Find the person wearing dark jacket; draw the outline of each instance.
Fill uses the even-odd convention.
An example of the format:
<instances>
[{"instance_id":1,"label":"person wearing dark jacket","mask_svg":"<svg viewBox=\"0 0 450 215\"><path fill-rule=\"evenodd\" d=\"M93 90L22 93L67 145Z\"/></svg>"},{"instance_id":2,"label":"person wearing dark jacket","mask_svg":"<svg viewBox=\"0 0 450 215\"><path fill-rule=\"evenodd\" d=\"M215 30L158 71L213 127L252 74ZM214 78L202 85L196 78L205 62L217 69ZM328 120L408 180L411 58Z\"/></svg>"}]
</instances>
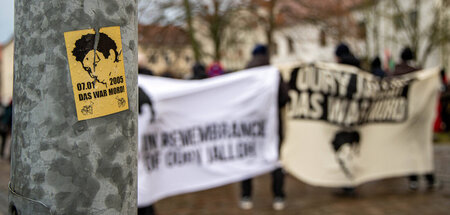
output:
<instances>
[{"instance_id":1,"label":"person wearing dark jacket","mask_svg":"<svg viewBox=\"0 0 450 215\"><path fill-rule=\"evenodd\" d=\"M12 120L12 101L11 101L8 106L4 108L4 112L3 113L0 117L0 128L1 142L2 140L0 151L0 157L3 158L4 158L5 149L7 144L7 141L6 141L9 136L11 136Z\"/></svg>"},{"instance_id":2,"label":"person wearing dark jacket","mask_svg":"<svg viewBox=\"0 0 450 215\"><path fill-rule=\"evenodd\" d=\"M382 78L386 76L386 73L383 71L381 61L379 57L377 57L379 56L375 57L371 63L371 73L376 76Z\"/></svg>"},{"instance_id":3,"label":"person wearing dark jacket","mask_svg":"<svg viewBox=\"0 0 450 215\"><path fill-rule=\"evenodd\" d=\"M208 76L206 72L205 66L202 64L197 62L197 64L196 62L192 68L193 75L191 79L192 80L199 80L208 78Z\"/></svg>"},{"instance_id":4,"label":"person wearing dark jacket","mask_svg":"<svg viewBox=\"0 0 450 215\"><path fill-rule=\"evenodd\" d=\"M152 116L151 119L151 123L155 118L155 112L153 106L152 101L149 95L147 95L139 86L138 89L138 114L142 114L142 106L146 104L150 105L150 111ZM138 215L156 215L155 210L153 204L148 206L138 208ZM153 75L153 72L149 69L142 65L139 65L138 70L138 74L143 75Z\"/></svg>"},{"instance_id":5,"label":"person wearing dark jacket","mask_svg":"<svg viewBox=\"0 0 450 215\"><path fill-rule=\"evenodd\" d=\"M149 69L144 67L139 66L138 70L138 74L149 75L151 76L154 75L152 70Z\"/></svg>"},{"instance_id":6,"label":"person wearing dark jacket","mask_svg":"<svg viewBox=\"0 0 450 215\"><path fill-rule=\"evenodd\" d=\"M336 47L335 52L335 56L339 64L343 64L350 65L355 67L360 68L360 62L353 54L350 50L347 44L343 43L341 43ZM353 187L341 187L340 191L339 191L335 194L345 197L352 197L356 195L355 188ZM351 132L353 129L349 128ZM353 88L356 88L356 86L353 86ZM349 129L344 129L347 130Z\"/></svg>"},{"instance_id":7,"label":"person wearing dark jacket","mask_svg":"<svg viewBox=\"0 0 450 215\"><path fill-rule=\"evenodd\" d=\"M344 43L340 43L336 48L335 53L336 58L338 63L342 64L351 65L360 68L360 62L353 54L350 50L348 46Z\"/></svg>"},{"instance_id":8,"label":"person wearing dark jacket","mask_svg":"<svg viewBox=\"0 0 450 215\"><path fill-rule=\"evenodd\" d=\"M415 57L413 52L412 51L409 47L406 47L402 50L401 55L401 62L395 66L395 69L391 76L394 76L401 75L413 72L421 69L412 65L412 61L413 61Z\"/></svg>"},{"instance_id":9,"label":"person wearing dark jacket","mask_svg":"<svg viewBox=\"0 0 450 215\"><path fill-rule=\"evenodd\" d=\"M401 63L397 64L393 73L392 76L395 76L402 75L414 72L421 69L412 65L412 62L415 58L413 51L408 47L405 47L402 51L400 56L401 58ZM427 182L427 188L429 189L433 189L438 187L438 183L435 179L433 171L424 175ZM408 175L409 183L409 189L414 191L418 189L419 184L418 180L418 176L417 174L413 174L409 176Z\"/></svg>"},{"instance_id":10,"label":"person wearing dark jacket","mask_svg":"<svg viewBox=\"0 0 450 215\"><path fill-rule=\"evenodd\" d=\"M274 210L280 210L284 209L285 205L285 194L283 190L284 180L284 174L282 168L276 168L272 173L272 190L274 195L273 206ZM278 109L279 143L279 149L283 140L283 129L284 131L280 109L287 104L289 99L287 87L282 78L280 73L280 77L278 93ZM246 68L250 68L269 65L269 54L266 46L262 45L256 45L252 52L252 58L248 64ZM241 209L251 209L253 206L251 198L252 188L252 178L245 180L241 183L242 191L240 205Z\"/></svg>"}]
</instances>

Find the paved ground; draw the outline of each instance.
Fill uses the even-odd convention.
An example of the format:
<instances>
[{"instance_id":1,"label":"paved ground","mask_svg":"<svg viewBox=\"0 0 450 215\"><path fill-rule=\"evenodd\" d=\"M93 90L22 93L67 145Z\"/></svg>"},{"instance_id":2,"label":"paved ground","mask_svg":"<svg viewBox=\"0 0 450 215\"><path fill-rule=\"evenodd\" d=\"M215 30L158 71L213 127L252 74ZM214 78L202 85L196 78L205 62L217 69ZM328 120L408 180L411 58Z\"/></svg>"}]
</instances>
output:
<instances>
[{"instance_id":1,"label":"paved ground","mask_svg":"<svg viewBox=\"0 0 450 215\"><path fill-rule=\"evenodd\" d=\"M188 215L192 214L199 215L265 215L269 214L280 215L298 214L305 215L381 215L388 214L403 215L412 214L431 215L450 214L450 144L435 146L436 175L445 187L436 191L426 191L423 187L417 192L410 192L407 187L407 180L403 178L397 178L382 180L364 184L357 189L358 197L350 198L337 197L332 193L336 190L309 186L289 176L286 180L287 207L282 211L278 212L271 209L270 176L264 175L254 180L254 209L245 212L237 207L238 197L240 190L237 183L209 190L164 199L155 204L158 215ZM9 178L9 162L0 161L0 215L7 214L7 185Z\"/></svg>"},{"instance_id":2,"label":"paved ground","mask_svg":"<svg viewBox=\"0 0 450 215\"><path fill-rule=\"evenodd\" d=\"M8 161L4 160L0 160L0 215L6 215L8 211L8 190L7 188L9 180L9 170L10 166Z\"/></svg>"}]
</instances>

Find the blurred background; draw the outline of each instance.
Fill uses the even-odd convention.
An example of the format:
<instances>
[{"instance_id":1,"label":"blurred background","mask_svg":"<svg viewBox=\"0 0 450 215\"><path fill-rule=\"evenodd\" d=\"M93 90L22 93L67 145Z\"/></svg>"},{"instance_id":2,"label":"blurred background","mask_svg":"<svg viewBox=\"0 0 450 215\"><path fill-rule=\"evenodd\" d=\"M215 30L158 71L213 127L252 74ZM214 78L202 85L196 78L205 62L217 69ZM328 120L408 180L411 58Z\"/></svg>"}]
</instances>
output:
<instances>
[{"instance_id":1,"label":"blurred background","mask_svg":"<svg viewBox=\"0 0 450 215\"><path fill-rule=\"evenodd\" d=\"M361 62L361 68L369 72L371 61L378 56L381 60L383 70L389 74L400 60L400 53L403 48L409 46L415 55L414 64L420 68L443 67L448 75L450 68L450 0L185 0L139 0L138 52L140 66L145 67L155 75L183 79L193 79L192 68L197 62L207 66L218 62L225 73L237 71L245 68L252 55L251 51L256 44L268 44L271 64L279 68L286 79L292 68L301 64L320 61L335 62L335 47L342 42L347 43ZM328 190L321 188L313 188L288 176L286 189L291 206L278 214L299 214L299 210L306 214L360 214L363 210L370 214L448 214L449 206L441 207L450 199L449 188L440 193L422 193L411 196L404 182L390 179L362 185L361 194L365 198L357 200L339 199L327 194ZM215 214L237 214L244 213L237 207L239 184L233 184L224 187L170 198L157 203L156 208L162 214ZM0 112L3 116L12 100L14 44L13 29L14 12L12 0L3 1L0 10L0 101L2 106ZM441 178L450 178L450 171L448 165L450 158L450 139L447 127L443 124L436 129L434 142L439 145L435 150L436 174ZM9 179L9 139L5 138L6 147L0 162L0 214L6 214L7 194L7 183ZM267 189L270 180L267 175L254 185L263 188L259 196L270 195ZM262 207L244 214L272 214L269 208ZM260 202L268 200L256 197L255 204L268 205Z\"/></svg>"},{"instance_id":2,"label":"blurred background","mask_svg":"<svg viewBox=\"0 0 450 215\"><path fill-rule=\"evenodd\" d=\"M341 42L346 42L354 53L362 62L362 68L368 71L372 59L379 57L386 71L393 70L394 64L400 60L400 50L408 45L415 53L417 66L423 68L438 66L449 68L450 60L450 4L448 0L281 0L139 0L139 19L138 34L140 63L151 70L155 74L187 79L192 76L191 69L196 62L208 65L219 61L226 73L243 69L251 57L251 51L255 44L269 44L271 63L285 73L298 64L320 61L334 62L334 48ZM13 64L13 1L8 1L1 9L0 46L1 71L0 92L2 104L8 104L12 97Z\"/></svg>"}]
</instances>

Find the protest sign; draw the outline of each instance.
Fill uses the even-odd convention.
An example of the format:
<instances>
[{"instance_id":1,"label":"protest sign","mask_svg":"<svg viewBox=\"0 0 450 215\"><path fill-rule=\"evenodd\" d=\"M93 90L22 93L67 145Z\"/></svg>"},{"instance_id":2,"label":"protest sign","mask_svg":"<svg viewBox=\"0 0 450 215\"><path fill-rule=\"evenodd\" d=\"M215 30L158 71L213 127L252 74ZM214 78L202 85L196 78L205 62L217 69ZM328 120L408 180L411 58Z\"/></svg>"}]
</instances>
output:
<instances>
[{"instance_id":1,"label":"protest sign","mask_svg":"<svg viewBox=\"0 0 450 215\"><path fill-rule=\"evenodd\" d=\"M332 187L355 186L368 181L389 177L401 176L416 173L426 173L433 170L432 149L432 126L435 115L439 85L438 69L425 70L401 76L380 79L370 74L353 67L326 63L319 63L300 67L294 70L291 76L290 89L291 102L288 107L287 134L282 150L282 163L285 169L299 179L313 185Z\"/></svg>"},{"instance_id":2,"label":"protest sign","mask_svg":"<svg viewBox=\"0 0 450 215\"><path fill-rule=\"evenodd\" d=\"M279 74L276 68L267 66L247 70L203 80L190 81L169 79L144 75L139 77L139 85L146 98L141 101L148 101L140 104L139 127L138 184L138 205L142 207L168 196L207 189L246 179L272 170L278 166L277 91L278 93Z\"/></svg>"}]
</instances>

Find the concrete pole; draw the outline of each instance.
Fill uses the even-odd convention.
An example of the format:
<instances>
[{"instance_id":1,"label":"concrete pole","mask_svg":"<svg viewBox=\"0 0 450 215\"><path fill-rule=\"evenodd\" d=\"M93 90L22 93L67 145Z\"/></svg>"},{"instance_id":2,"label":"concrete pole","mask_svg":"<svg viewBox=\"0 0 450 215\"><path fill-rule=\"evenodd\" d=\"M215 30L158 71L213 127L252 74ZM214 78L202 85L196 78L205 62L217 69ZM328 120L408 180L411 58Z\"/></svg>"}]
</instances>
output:
<instances>
[{"instance_id":1,"label":"concrete pole","mask_svg":"<svg viewBox=\"0 0 450 215\"><path fill-rule=\"evenodd\" d=\"M137 194L137 92L137 0L15 0L15 46L12 149L10 191L9 195L10 213L23 215L52 214L109 214L136 214ZM110 26L120 26L122 38L122 51L128 94L129 110L98 118L80 121L77 118L64 36L64 32L88 29L96 29Z\"/></svg>"}]
</instances>

